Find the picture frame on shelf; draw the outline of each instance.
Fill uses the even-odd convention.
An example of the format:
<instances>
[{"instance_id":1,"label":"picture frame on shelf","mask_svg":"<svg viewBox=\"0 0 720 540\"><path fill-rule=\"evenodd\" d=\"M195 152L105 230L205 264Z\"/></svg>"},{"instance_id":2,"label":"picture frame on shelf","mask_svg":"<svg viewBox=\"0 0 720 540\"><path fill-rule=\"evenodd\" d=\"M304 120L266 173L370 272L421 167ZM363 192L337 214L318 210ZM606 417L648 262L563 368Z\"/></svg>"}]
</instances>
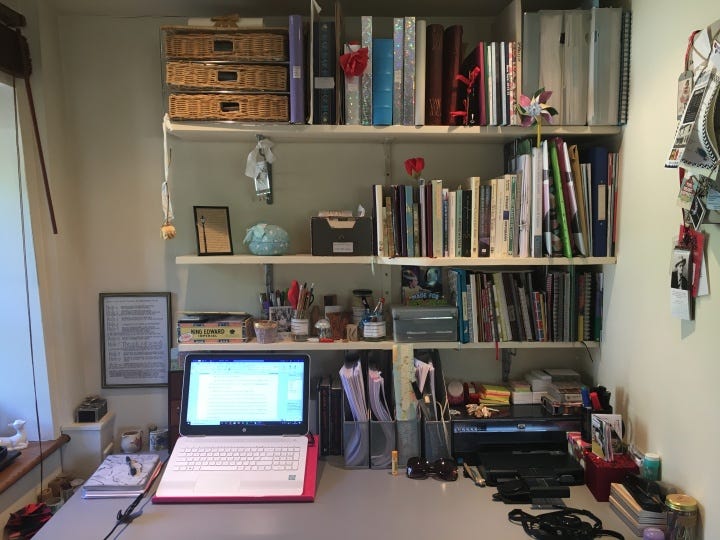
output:
<instances>
[{"instance_id":1,"label":"picture frame on shelf","mask_svg":"<svg viewBox=\"0 0 720 540\"><path fill-rule=\"evenodd\" d=\"M102 376L102 388L141 387L158 387L167 386L171 346L171 292L128 292L126 293L100 293L99 300Z\"/></svg>"},{"instance_id":2,"label":"picture frame on shelf","mask_svg":"<svg viewBox=\"0 0 720 540\"><path fill-rule=\"evenodd\" d=\"M272 306L268 308L269 310L269 319L278 322L278 332L291 332L291 320L293 316L293 310L292 306Z\"/></svg>"},{"instance_id":3,"label":"picture frame on shelf","mask_svg":"<svg viewBox=\"0 0 720 540\"><path fill-rule=\"evenodd\" d=\"M196 241L198 256L219 255L233 255L233 250L229 214L229 207L225 206L193 206L195 227L196 231Z\"/></svg>"}]
</instances>

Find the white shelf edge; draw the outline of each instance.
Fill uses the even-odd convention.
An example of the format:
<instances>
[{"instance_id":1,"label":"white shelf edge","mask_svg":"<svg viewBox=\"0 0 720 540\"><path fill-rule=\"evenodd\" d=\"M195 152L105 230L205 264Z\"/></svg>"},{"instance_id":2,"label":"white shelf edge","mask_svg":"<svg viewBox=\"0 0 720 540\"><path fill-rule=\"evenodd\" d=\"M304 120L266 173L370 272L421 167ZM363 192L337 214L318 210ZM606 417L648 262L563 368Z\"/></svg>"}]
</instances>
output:
<instances>
[{"instance_id":1,"label":"white shelf edge","mask_svg":"<svg viewBox=\"0 0 720 540\"><path fill-rule=\"evenodd\" d=\"M391 266L402 265L427 266L474 266L479 267L502 266L528 266L533 267L569 265L583 266L588 265L604 265L616 263L616 257L577 257L569 259L564 257L522 258L466 258L462 257L434 258L410 257L342 256L315 256L308 254L293 254L278 256L235 255L209 256L185 255L176 256L176 264L187 265L209 265L213 264L232 265L267 264L313 265L322 264L374 264Z\"/></svg>"},{"instance_id":2,"label":"white shelf edge","mask_svg":"<svg viewBox=\"0 0 720 540\"><path fill-rule=\"evenodd\" d=\"M329 343L282 341L273 343L261 344L254 340L247 343L195 344L178 344L178 352L196 352L207 351L216 352L239 351L320 351L357 349L362 350L391 350L396 342L392 341L382 341L378 342L360 341L355 342L343 341L337 341ZM557 349L586 348L595 349L599 347L599 342L589 341L587 342L497 342L497 348L504 349ZM475 343L441 342L418 342L410 344L416 349L426 349L430 348L447 350L486 349L495 349L496 343L492 342Z\"/></svg>"},{"instance_id":3,"label":"white shelf edge","mask_svg":"<svg viewBox=\"0 0 720 540\"><path fill-rule=\"evenodd\" d=\"M321 141L336 142L383 142L387 141L466 142L503 142L534 135L535 129L518 126L409 126L299 125L268 123L207 122L189 121L169 121L168 126L168 133L180 139L191 141L226 142L243 140L254 141L257 134L262 134L276 141L313 142ZM543 126L544 136L613 136L621 133L622 126Z\"/></svg>"}]
</instances>

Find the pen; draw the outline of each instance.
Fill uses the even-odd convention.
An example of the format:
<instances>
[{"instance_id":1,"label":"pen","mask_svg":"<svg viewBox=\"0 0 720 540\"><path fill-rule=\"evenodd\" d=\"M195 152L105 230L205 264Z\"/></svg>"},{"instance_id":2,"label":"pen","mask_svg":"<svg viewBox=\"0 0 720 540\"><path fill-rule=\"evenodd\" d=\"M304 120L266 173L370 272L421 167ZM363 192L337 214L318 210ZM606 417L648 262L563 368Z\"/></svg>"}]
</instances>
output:
<instances>
[{"instance_id":1,"label":"pen","mask_svg":"<svg viewBox=\"0 0 720 540\"><path fill-rule=\"evenodd\" d=\"M126 456L126 461L129 467L129 471L131 476L135 476L138 472L136 467L135 467L132 459L128 456Z\"/></svg>"}]
</instances>

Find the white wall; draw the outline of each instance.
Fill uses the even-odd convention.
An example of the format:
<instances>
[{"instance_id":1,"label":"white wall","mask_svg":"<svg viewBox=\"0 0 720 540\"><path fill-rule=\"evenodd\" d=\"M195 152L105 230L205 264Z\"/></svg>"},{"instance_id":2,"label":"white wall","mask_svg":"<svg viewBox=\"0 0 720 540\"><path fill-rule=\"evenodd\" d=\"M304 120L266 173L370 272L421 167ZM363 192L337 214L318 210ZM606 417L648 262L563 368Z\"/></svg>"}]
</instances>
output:
<instances>
[{"instance_id":1,"label":"white wall","mask_svg":"<svg viewBox=\"0 0 720 540\"><path fill-rule=\"evenodd\" d=\"M705 539L720 538L720 519L714 509L720 507L717 480L720 476L720 465L713 455L720 441L717 428L717 385L720 373L717 349L720 312L717 295L720 243L717 226L705 226L709 242L707 260L711 295L697 301L695 322L682 322L670 316L669 295L669 264L672 239L677 236L682 217L675 201L678 191L678 172L662 167L674 134L678 74L683 70L683 60L688 37L693 30L703 28L720 16L716 3L708 0L678 3L672 0L635 0L633 4L632 63L630 114L624 137L618 263L611 271L606 290L605 339L597 378L613 389L616 405L630 423L630 439L643 450L661 453L663 477L699 500L704 511Z\"/></svg>"},{"instance_id":2,"label":"white wall","mask_svg":"<svg viewBox=\"0 0 720 540\"><path fill-rule=\"evenodd\" d=\"M173 185L179 237L170 243L160 240L161 122L162 113L158 26L171 20L62 16L42 32L61 60L48 84L58 85L58 95L64 96L64 119L54 116L47 127L55 147L68 146L63 161L69 172L57 189L64 204L63 222L69 222L76 257L61 264L73 295L63 298L75 329L68 339L57 339L70 369L56 374L82 380L84 393L100 391L97 298L99 292L172 290L174 306L192 309L255 309L255 297L263 279L260 268L177 268L173 257L194 251L191 214L193 204L229 204L236 251L244 251L240 240L246 227L262 219L281 224L293 233L293 251L308 251L307 215L325 207L350 207L359 201L369 205L369 190L359 187L382 175L382 148L378 145L279 145L276 168L277 203L270 207L253 200L249 179L241 174L250 144L196 144L174 141ZM634 5L630 119L625 131L620 201L620 237L618 266L607 269L605 336L601 360L594 354L597 381L611 388L617 409L627 417L631 440L643 450L661 453L664 478L699 499L703 509L720 507L714 483L720 476L712 451L718 442L713 405L718 372L714 344L720 313L712 296L698 302L696 323L682 323L669 315L668 269L671 237L676 234L681 218L674 200L677 190L677 172L662 168L674 130L675 90L688 33L713 21L713 4L708 0L677 4L670 0L635 0ZM394 174L403 179L402 159L423 154L428 162L428 176L490 175L499 171L500 157L473 146L415 145L394 147ZM165 420L165 389L103 390L118 416L115 428ZM332 274L316 268L277 269L276 280L300 279L322 283L320 294L378 281L367 268L353 268ZM708 272L712 284L718 275L718 239L709 238ZM478 354L467 363L497 376L499 368L490 355ZM705 538L720 538L720 517L705 513ZM70 401L59 405L59 417L68 420L74 403L83 394L64 389ZM577 353L558 354L558 362L563 362ZM77 265L80 279L69 271Z\"/></svg>"}]
</instances>

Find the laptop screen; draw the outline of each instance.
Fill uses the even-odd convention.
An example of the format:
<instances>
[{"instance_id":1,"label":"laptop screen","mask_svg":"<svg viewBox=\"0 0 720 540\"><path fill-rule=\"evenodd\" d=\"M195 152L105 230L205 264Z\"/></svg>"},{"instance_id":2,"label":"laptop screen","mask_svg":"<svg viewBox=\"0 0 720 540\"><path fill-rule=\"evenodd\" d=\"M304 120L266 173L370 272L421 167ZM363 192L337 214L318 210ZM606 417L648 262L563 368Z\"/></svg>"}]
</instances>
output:
<instances>
[{"instance_id":1,"label":"laptop screen","mask_svg":"<svg viewBox=\"0 0 720 540\"><path fill-rule=\"evenodd\" d=\"M308 430L309 373L309 356L305 354L256 353L192 353L186 357L181 408L180 434L187 435L261 435L305 434Z\"/></svg>"}]
</instances>

